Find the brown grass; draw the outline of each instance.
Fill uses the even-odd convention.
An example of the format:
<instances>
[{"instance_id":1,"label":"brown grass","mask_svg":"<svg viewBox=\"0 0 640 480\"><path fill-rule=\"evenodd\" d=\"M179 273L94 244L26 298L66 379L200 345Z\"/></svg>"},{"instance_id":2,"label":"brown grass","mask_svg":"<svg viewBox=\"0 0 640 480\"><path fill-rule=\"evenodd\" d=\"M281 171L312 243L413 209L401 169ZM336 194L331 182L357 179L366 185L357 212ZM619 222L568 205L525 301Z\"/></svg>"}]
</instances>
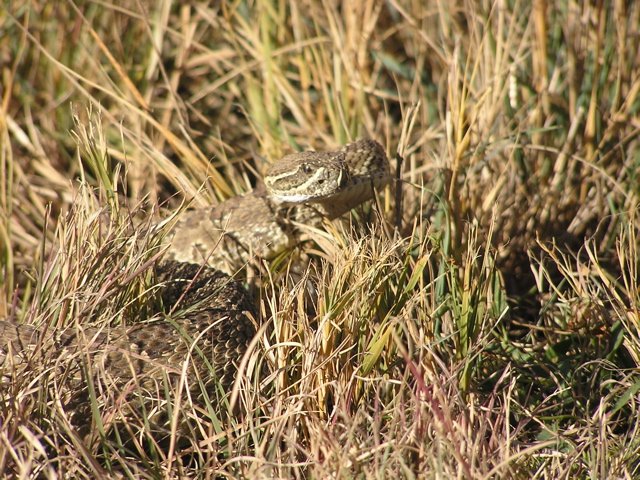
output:
<instances>
[{"instance_id":1,"label":"brown grass","mask_svg":"<svg viewBox=\"0 0 640 480\"><path fill-rule=\"evenodd\" d=\"M5 380L0 386L0 473L21 478L169 477L236 478L636 478L640 473L640 432L638 427L640 346L638 227L640 100L640 5L634 2L405 1L293 2L261 1L159 4L155 2L14 2L0 13L1 116L0 136L0 317L52 329L74 324L106 326L150 313L147 261L157 252L135 225L157 221L159 204L173 213L183 204L205 206L251 189L267 163L292 150L335 146L354 138L373 137L385 144L389 157L402 153L401 219L395 218L398 196L390 189L352 215L352 221L313 233L315 243L304 247L314 260L305 276L286 275L287 258L280 259L256 296L265 328L259 340L262 353L247 369L256 372L265 361L271 373L258 393L239 395L234 406L214 401L202 407L168 388L158 392L156 401L180 406L190 432L181 444L174 428L169 445L158 444L136 402L140 392L119 392L107 383L93 386L90 433L78 432L65 411L66 368L79 362L42 347L28 366L1 366Z\"/></svg>"}]
</instances>

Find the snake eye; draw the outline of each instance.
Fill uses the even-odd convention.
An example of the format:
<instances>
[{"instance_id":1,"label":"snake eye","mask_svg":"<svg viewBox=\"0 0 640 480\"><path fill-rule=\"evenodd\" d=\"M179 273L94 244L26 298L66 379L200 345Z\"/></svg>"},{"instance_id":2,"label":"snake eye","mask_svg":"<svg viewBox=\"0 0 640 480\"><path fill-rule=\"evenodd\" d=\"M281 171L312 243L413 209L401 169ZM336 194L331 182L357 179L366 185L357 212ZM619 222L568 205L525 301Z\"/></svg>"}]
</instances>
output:
<instances>
[{"instance_id":1,"label":"snake eye","mask_svg":"<svg viewBox=\"0 0 640 480\"><path fill-rule=\"evenodd\" d=\"M307 164L303 164L302 167L302 169L303 173L307 174L311 174L313 170L311 166Z\"/></svg>"}]
</instances>

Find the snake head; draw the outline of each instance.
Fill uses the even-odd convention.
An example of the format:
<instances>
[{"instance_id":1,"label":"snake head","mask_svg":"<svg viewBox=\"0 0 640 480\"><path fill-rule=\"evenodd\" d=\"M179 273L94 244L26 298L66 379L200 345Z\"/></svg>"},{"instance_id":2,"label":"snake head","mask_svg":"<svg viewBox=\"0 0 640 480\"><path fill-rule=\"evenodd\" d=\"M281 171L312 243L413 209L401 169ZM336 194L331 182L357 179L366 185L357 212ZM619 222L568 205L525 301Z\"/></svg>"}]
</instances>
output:
<instances>
[{"instance_id":1,"label":"snake head","mask_svg":"<svg viewBox=\"0 0 640 480\"><path fill-rule=\"evenodd\" d=\"M304 152L287 155L269 167L264 177L264 181L268 191L271 196L282 202L294 204L320 202L331 198L341 193L349 181L350 175L348 167L345 162L345 153L341 151L334 152Z\"/></svg>"},{"instance_id":2,"label":"snake head","mask_svg":"<svg viewBox=\"0 0 640 480\"><path fill-rule=\"evenodd\" d=\"M305 152L290 154L271 165L265 175L264 180L268 192L271 197L281 202L293 204L309 203L322 204L331 212L330 217L348 211L363 202L372 198L374 188L382 187L390 181L389 163L383 147L374 140L365 139L350 143L335 151L313 152Z\"/></svg>"}]
</instances>

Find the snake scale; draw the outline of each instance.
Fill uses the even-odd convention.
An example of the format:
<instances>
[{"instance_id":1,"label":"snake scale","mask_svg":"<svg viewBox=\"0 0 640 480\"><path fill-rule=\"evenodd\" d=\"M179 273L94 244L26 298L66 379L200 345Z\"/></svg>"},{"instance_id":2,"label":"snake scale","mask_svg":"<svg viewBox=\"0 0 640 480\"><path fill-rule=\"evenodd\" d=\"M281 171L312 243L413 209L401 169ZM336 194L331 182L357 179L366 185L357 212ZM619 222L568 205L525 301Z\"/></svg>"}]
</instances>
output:
<instances>
[{"instance_id":1,"label":"snake scale","mask_svg":"<svg viewBox=\"0 0 640 480\"><path fill-rule=\"evenodd\" d=\"M293 153L284 157L269 167L260 186L245 195L234 197L213 207L186 211L181 215L166 238L166 252L156 267L160 295L165 309L170 310L179 302L185 312L181 318L133 322L126 327L116 326L103 330L68 328L61 332L49 332L33 326L0 319L0 365L14 365L47 342L50 348L88 353L92 363L122 382L134 379L144 387L156 385L168 374L180 375L184 361L189 358L187 377L201 379L205 376L205 386L216 385L215 378L228 387L235 377L239 363L256 333L256 309L242 285L232 277L254 259L270 259L298 243L301 238L301 225L317 225L325 218L334 219L372 197L374 189L390 182L389 164L383 146L372 140L359 140L334 151Z\"/></svg>"}]
</instances>

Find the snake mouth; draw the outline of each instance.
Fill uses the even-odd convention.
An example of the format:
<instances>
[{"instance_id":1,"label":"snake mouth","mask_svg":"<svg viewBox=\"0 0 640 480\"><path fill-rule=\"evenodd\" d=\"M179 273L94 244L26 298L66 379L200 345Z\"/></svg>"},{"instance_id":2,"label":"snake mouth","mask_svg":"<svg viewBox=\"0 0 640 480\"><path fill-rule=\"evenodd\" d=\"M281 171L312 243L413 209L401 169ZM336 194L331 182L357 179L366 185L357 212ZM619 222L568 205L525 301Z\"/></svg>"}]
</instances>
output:
<instances>
[{"instance_id":1,"label":"snake mouth","mask_svg":"<svg viewBox=\"0 0 640 480\"><path fill-rule=\"evenodd\" d=\"M296 194L272 194L272 197L281 202L294 204L298 204L312 201L320 198L312 195Z\"/></svg>"}]
</instances>

